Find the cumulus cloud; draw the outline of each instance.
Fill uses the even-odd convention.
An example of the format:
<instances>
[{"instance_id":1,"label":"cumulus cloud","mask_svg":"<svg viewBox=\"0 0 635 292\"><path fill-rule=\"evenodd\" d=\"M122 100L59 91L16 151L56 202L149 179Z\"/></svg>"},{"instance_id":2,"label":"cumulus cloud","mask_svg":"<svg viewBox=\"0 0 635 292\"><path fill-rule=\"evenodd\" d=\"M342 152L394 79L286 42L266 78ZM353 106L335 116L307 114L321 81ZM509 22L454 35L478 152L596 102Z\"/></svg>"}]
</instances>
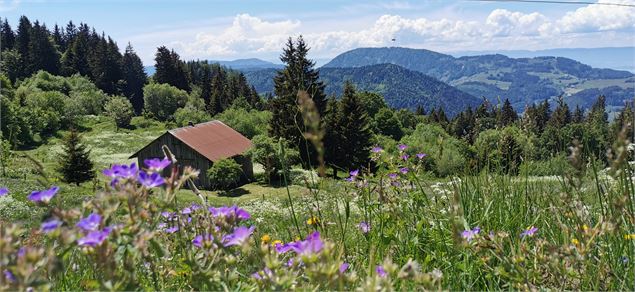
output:
<instances>
[{"instance_id":1,"label":"cumulus cloud","mask_svg":"<svg viewBox=\"0 0 635 292\"><path fill-rule=\"evenodd\" d=\"M603 5L589 5L567 13L557 22L556 28L561 31L566 33L573 32L590 32L599 31L622 30L635 30L635 8L619 6ZM610 3L633 4L633 1L617 0L600 0L599 3Z\"/></svg>"},{"instance_id":2,"label":"cumulus cloud","mask_svg":"<svg viewBox=\"0 0 635 292\"><path fill-rule=\"evenodd\" d=\"M382 15L363 29L351 29L331 30L321 29L315 22L304 23L299 20L279 20L271 21L247 14L240 14L234 17L232 23L213 32L198 33L193 40L182 40L171 44L186 58L228 57L278 55L288 37L302 34L312 48L313 55L322 56L331 56L353 48L393 45L416 47L423 47L445 51L491 49L503 47L510 49L526 48L549 44L553 45L564 44L566 34L573 33L576 40L591 36L595 33L609 31L616 32L635 31L635 9L624 7L597 5L589 5L569 12L558 18L551 19L539 12L527 13L498 9L493 10L482 20L472 20L409 18L398 15ZM392 42L393 37L397 39L397 43ZM614 37L624 36L617 33Z\"/></svg>"}]
</instances>

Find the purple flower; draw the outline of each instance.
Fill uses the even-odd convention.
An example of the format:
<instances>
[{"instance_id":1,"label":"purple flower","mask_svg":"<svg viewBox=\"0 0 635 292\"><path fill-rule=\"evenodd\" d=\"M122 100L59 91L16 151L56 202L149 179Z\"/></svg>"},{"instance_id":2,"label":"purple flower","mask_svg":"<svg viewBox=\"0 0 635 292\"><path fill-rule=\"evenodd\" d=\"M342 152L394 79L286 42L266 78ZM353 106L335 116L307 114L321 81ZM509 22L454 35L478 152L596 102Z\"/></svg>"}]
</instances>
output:
<instances>
[{"instance_id":1,"label":"purple flower","mask_svg":"<svg viewBox=\"0 0 635 292\"><path fill-rule=\"evenodd\" d=\"M31 194L27 196L27 199L37 203L37 202L48 203L56 194L59 190L59 187L55 186L47 190L37 191L33 191Z\"/></svg>"},{"instance_id":2,"label":"purple flower","mask_svg":"<svg viewBox=\"0 0 635 292\"><path fill-rule=\"evenodd\" d=\"M521 237L532 236L538 231L538 228L531 226L531 227L527 229L521 233Z\"/></svg>"},{"instance_id":3,"label":"purple flower","mask_svg":"<svg viewBox=\"0 0 635 292\"><path fill-rule=\"evenodd\" d=\"M166 158L161 159L157 158L152 158L154 159L148 159L144 160L144 162L149 171L159 172L171 164L170 160Z\"/></svg>"},{"instance_id":4,"label":"purple flower","mask_svg":"<svg viewBox=\"0 0 635 292\"><path fill-rule=\"evenodd\" d=\"M416 155L418 159L422 159L426 157L428 155L424 153L419 153L417 154Z\"/></svg>"},{"instance_id":5,"label":"purple flower","mask_svg":"<svg viewBox=\"0 0 635 292\"><path fill-rule=\"evenodd\" d=\"M163 178L161 177L159 173L156 173L148 174L144 172L139 172L138 177L139 182L143 185L149 188L157 187L163 185L165 182Z\"/></svg>"},{"instance_id":6,"label":"purple flower","mask_svg":"<svg viewBox=\"0 0 635 292\"><path fill-rule=\"evenodd\" d=\"M377 146L374 147L370 150L374 153L378 153L383 151L383 149L381 147Z\"/></svg>"},{"instance_id":7,"label":"purple flower","mask_svg":"<svg viewBox=\"0 0 635 292\"><path fill-rule=\"evenodd\" d=\"M16 282L17 280L13 273L10 271L6 269L3 272L6 280L9 282Z\"/></svg>"},{"instance_id":8,"label":"purple flower","mask_svg":"<svg viewBox=\"0 0 635 292\"><path fill-rule=\"evenodd\" d=\"M409 159L409 155L407 154L405 154L401 156L401 159L405 161L407 161Z\"/></svg>"},{"instance_id":9,"label":"purple flower","mask_svg":"<svg viewBox=\"0 0 635 292\"><path fill-rule=\"evenodd\" d=\"M342 273L343 273L348 269L349 265L349 264L345 262L341 264L339 268L339 272Z\"/></svg>"},{"instance_id":10,"label":"purple flower","mask_svg":"<svg viewBox=\"0 0 635 292\"><path fill-rule=\"evenodd\" d=\"M165 229L165 232L169 234L171 234L176 232L180 229L179 228L178 226L175 226Z\"/></svg>"},{"instance_id":11,"label":"purple flower","mask_svg":"<svg viewBox=\"0 0 635 292\"><path fill-rule=\"evenodd\" d=\"M393 180L397 179L397 176L399 176L395 173L389 173L388 176L391 180Z\"/></svg>"},{"instance_id":12,"label":"purple flower","mask_svg":"<svg viewBox=\"0 0 635 292\"><path fill-rule=\"evenodd\" d=\"M80 220L76 225L76 226L80 228L84 231L87 232L94 231L98 229L101 223L101 219L102 219L100 215L96 213L93 213L88 216Z\"/></svg>"},{"instance_id":13,"label":"purple flower","mask_svg":"<svg viewBox=\"0 0 635 292\"><path fill-rule=\"evenodd\" d=\"M370 226L367 222L363 221L358 224L358 227L362 233L367 234L370 230Z\"/></svg>"},{"instance_id":14,"label":"purple flower","mask_svg":"<svg viewBox=\"0 0 635 292\"><path fill-rule=\"evenodd\" d=\"M359 173L359 169L355 169L355 170L350 171L350 173L349 173L351 177L357 177Z\"/></svg>"},{"instance_id":15,"label":"purple flower","mask_svg":"<svg viewBox=\"0 0 635 292\"><path fill-rule=\"evenodd\" d=\"M470 241L480 232L480 226L479 228L478 226L471 230L469 228L468 230L464 230L461 235L465 239L469 242Z\"/></svg>"},{"instance_id":16,"label":"purple flower","mask_svg":"<svg viewBox=\"0 0 635 292\"><path fill-rule=\"evenodd\" d=\"M405 151L408 147L408 146L404 144L400 144L399 146L398 144L398 149L401 151Z\"/></svg>"},{"instance_id":17,"label":"purple flower","mask_svg":"<svg viewBox=\"0 0 635 292\"><path fill-rule=\"evenodd\" d=\"M323 246L323 242L320 238L320 233L316 231L309 235L305 240L293 242L281 245L276 245L276 251L279 253L285 253L292 250L299 255L308 255L318 253L322 250Z\"/></svg>"},{"instance_id":18,"label":"purple flower","mask_svg":"<svg viewBox=\"0 0 635 292\"><path fill-rule=\"evenodd\" d=\"M42 232L47 233L49 233L55 230L62 225L62 222L61 221L54 218L42 223L41 226L41 228Z\"/></svg>"},{"instance_id":19,"label":"purple flower","mask_svg":"<svg viewBox=\"0 0 635 292\"><path fill-rule=\"evenodd\" d=\"M235 228L233 233L227 235L223 238L224 246L227 247L237 245L241 245L250 237L253 232L254 228L253 226L248 228L243 226L242 226Z\"/></svg>"},{"instance_id":20,"label":"purple flower","mask_svg":"<svg viewBox=\"0 0 635 292\"><path fill-rule=\"evenodd\" d=\"M0 197L6 196L9 192L10 191L6 188L0 188Z\"/></svg>"},{"instance_id":21,"label":"purple flower","mask_svg":"<svg viewBox=\"0 0 635 292\"><path fill-rule=\"evenodd\" d=\"M405 175L406 174L409 172L409 168L405 167L403 167L399 169L400 172Z\"/></svg>"},{"instance_id":22,"label":"purple flower","mask_svg":"<svg viewBox=\"0 0 635 292\"><path fill-rule=\"evenodd\" d=\"M102 230L93 231L89 233L85 236L77 240L78 245L83 246L89 246L94 247L99 245L103 243L103 242L109 235L112 230L110 227L107 227Z\"/></svg>"},{"instance_id":23,"label":"purple flower","mask_svg":"<svg viewBox=\"0 0 635 292\"><path fill-rule=\"evenodd\" d=\"M137 173L138 173L139 169L135 162L129 165L131 166L125 165L120 165L116 164L114 165L109 169L104 170L102 173L107 176L113 178L120 178L127 179L136 177Z\"/></svg>"},{"instance_id":24,"label":"purple flower","mask_svg":"<svg viewBox=\"0 0 635 292\"><path fill-rule=\"evenodd\" d=\"M250 214L245 210L238 207L234 205L235 206L229 207L225 206L216 208L217 207L209 207L208 209L212 215L212 216L217 217L223 217L229 219L246 220L250 218Z\"/></svg>"},{"instance_id":25,"label":"purple flower","mask_svg":"<svg viewBox=\"0 0 635 292\"><path fill-rule=\"evenodd\" d=\"M380 277L386 277L387 274L383 266L379 265L377 265L375 270L377 275Z\"/></svg>"},{"instance_id":26,"label":"purple flower","mask_svg":"<svg viewBox=\"0 0 635 292\"><path fill-rule=\"evenodd\" d=\"M202 248L204 243L206 242L210 242L214 239L213 238L211 234L206 234L204 235L199 235L195 237L192 241L192 244L197 247Z\"/></svg>"}]
</instances>

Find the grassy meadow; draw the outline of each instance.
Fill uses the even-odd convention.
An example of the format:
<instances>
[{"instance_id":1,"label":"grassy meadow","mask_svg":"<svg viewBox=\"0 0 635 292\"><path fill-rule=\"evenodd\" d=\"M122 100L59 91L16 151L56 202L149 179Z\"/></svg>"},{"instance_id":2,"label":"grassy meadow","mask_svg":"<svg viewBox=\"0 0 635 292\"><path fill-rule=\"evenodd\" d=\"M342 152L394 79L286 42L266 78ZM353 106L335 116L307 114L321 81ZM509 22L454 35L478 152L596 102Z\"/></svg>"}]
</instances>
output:
<instances>
[{"instance_id":1,"label":"grassy meadow","mask_svg":"<svg viewBox=\"0 0 635 292\"><path fill-rule=\"evenodd\" d=\"M306 171L294 170L288 176L289 186L269 186L262 182L254 182L226 192L202 191L203 200L188 189L137 189L128 182L109 189L107 176L99 175L97 180L76 186L61 183L54 173L61 140L53 137L36 148L17 153L1 182L12 194L1 198L0 220L5 224L21 222L31 229L26 240L43 243L64 240L55 236L71 236L64 231L47 239L38 231L40 222L60 209L78 211L60 216L70 221L98 206L105 208L104 216L121 228L109 244L96 249L67 250L58 255L64 264L55 272L29 274L18 269L13 274L25 275L25 285L32 285L43 278L51 282L42 288L58 290L112 289L203 290L316 289L410 289L491 290L507 289L634 290L635 201L631 167L628 163L617 164L617 171L599 170L591 165L579 172L547 177L523 175L511 176L482 173L469 176L434 179L422 168L422 160L415 157L405 160L381 151L372 156L379 169L376 173L351 174L350 181L319 178ZM98 169L108 168L113 163L130 163L129 155L165 131L166 125L141 119L133 120L133 129L116 129L108 118L87 117L82 122L84 140ZM212 254L188 247L194 235L208 229L209 219L202 213L184 213L186 209L202 206L236 205L251 214L246 223L254 227L250 238L238 248L212 247ZM190 227L183 226L174 234L154 230L150 246L140 243L137 237L153 230L163 219L160 210L188 214ZM281 244L297 242L317 230L324 245L315 255L274 253ZM31 190L45 189L50 185L59 185L61 189L52 206L36 206L25 198ZM109 254L125 262L104 267L98 258ZM153 194L136 203L139 209L127 209L119 203L141 198L138 194ZM132 223L134 216L146 216L144 223ZM77 272L89 268L106 273ZM347 269L336 272L345 262ZM3 288L21 288L4 284Z\"/></svg>"}]
</instances>

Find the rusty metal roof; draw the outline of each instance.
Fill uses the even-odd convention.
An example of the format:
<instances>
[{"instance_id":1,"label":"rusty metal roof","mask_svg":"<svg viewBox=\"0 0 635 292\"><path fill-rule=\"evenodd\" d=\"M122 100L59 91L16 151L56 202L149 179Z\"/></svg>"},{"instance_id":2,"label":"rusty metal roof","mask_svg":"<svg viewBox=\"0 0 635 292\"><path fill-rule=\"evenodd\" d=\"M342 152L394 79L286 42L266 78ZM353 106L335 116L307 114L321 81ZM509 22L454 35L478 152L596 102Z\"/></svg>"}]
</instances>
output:
<instances>
[{"instance_id":1,"label":"rusty metal roof","mask_svg":"<svg viewBox=\"0 0 635 292\"><path fill-rule=\"evenodd\" d=\"M242 154L252 146L251 141L230 127L217 120L212 121L170 130L167 132L188 146L208 159L212 162ZM136 156L138 152L144 150L142 149L130 157Z\"/></svg>"}]
</instances>

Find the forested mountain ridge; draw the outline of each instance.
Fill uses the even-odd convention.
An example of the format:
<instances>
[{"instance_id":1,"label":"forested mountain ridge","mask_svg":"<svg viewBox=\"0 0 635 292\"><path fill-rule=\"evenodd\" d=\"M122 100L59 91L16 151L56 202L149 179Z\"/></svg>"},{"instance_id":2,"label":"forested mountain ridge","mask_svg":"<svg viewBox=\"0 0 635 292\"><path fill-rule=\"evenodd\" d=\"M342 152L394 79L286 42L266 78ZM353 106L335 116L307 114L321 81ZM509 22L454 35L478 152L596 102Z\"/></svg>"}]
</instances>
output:
<instances>
[{"instance_id":1,"label":"forested mountain ridge","mask_svg":"<svg viewBox=\"0 0 635 292\"><path fill-rule=\"evenodd\" d=\"M474 107L478 106L483 100L464 92L424 74L392 64L379 64L375 65L350 68L319 68L320 80L324 82L326 86L325 93L341 96L344 82L348 80L355 84L358 90L375 92L383 95L388 105L395 108L407 108L413 110L420 106L428 110L440 107L444 109L449 116L453 116L469 106ZM258 92L264 93L273 91L273 78L278 70L272 69L259 70L261 71L245 72L246 79L255 87Z\"/></svg>"},{"instance_id":2,"label":"forested mountain ridge","mask_svg":"<svg viewBox=\"0 0 635 292\"><path fill-rule=\"evenodd\" d=\"M548 99L553 99L563 93L566 103L587 107L591 101L585 98L590 92L610 95L607 100L610 106L622 106L624 99L631 99L634 88L633 73L609 69L597 69L574 60L560 57L510 58L503 55L466 56L458 58L428 50L391 47L389 48L359 48L341 54L322 67L327 68L359 67L377 64L390 63L434 77L474 96L484 96L491 100L508 98L517 111L522 111L525 105Z\"/></svg>"}]
</instances>

